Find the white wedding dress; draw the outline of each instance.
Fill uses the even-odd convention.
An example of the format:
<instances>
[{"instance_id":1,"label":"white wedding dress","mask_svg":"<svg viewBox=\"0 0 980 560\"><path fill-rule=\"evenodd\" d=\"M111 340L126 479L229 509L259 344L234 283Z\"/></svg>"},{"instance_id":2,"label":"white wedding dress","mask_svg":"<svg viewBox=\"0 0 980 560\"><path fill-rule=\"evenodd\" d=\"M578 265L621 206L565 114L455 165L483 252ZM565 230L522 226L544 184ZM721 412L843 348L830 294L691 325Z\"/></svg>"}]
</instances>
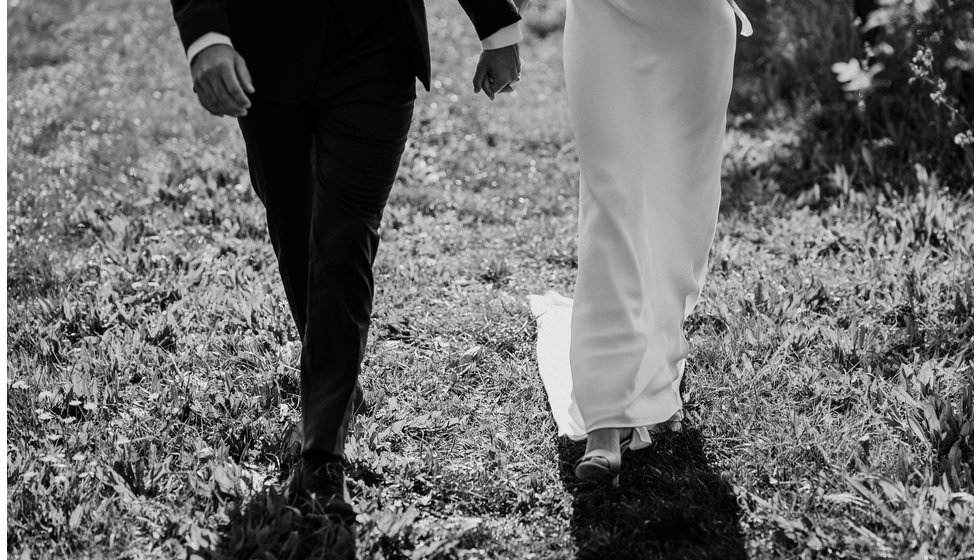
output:
<instances>
[{"instance_id":1,"label":"white wedding dress","mask_svg":"<svg viewBox=\"0 0 980 560\"><path fill-rule=\"evenodd\" d=\"M737 14L745 36L752 32L745 17L732 0L567 0L564 60L571 121L581 165L578 266L574 302L555 293L531 297L532 312L538 317L538 365L560 433L578 439L597 428L634 427L633 448L649 444L649 429L680 418L682 403L679 389L688 349L681 325L699 298L718 214L723 137L732 82Z\"/></svg>"}]
</instances>

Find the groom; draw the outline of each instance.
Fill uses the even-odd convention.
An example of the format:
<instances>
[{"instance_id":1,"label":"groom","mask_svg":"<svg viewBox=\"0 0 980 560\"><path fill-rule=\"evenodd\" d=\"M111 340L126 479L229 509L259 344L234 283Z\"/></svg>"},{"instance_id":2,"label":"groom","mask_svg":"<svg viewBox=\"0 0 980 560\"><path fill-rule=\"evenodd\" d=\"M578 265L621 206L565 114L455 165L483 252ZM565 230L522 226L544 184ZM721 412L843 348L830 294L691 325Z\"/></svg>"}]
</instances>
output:
<instances>
[{"instance_id":1,"label":"groom","mask_svg":"<svg viewBox=\"0 0 980 560\"><path fill-rule=\"evenodd\" d=\"M371 314L374 285L372 266L378 248L380 220L405 146L413 111L416 77L429 89L430 61L423 0L172 0L174 14L200 103L213 115L237 117L244 137L252 185L266 209L268 228L291 312L301 338L302 455L293 473L291 488L301 504L329 513L351 516L341 460ZM484 48L473 79L474 91L482 90L491 98L519 80L519 15L511 0L458 0L475 26Z\"/></svg>"}]
</instances>

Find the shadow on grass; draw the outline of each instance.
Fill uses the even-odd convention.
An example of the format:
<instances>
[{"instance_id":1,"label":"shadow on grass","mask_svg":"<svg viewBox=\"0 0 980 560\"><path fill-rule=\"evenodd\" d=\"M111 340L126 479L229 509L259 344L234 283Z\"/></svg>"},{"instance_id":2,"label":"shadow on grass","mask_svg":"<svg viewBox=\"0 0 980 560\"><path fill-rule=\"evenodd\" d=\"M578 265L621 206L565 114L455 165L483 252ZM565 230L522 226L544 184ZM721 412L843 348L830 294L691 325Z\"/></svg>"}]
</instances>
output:
<instances>
[{"instance_id":1,"label":"shadow on grass","mask_svg":"<svg viewBox=\"0 0 980 560\"><path fill-rule=\"evenodd\" d=\"M605 487L579 481L574 474L574 465L584 452L584 443L561 438L558 443L562 481L573 498L572 533L578 549L578 558L657 559L747 559L743 536L738 521L739 509L731 486L714 471L706 457L700 432L688 428L683 432L655 436L653 445L642 450L626 452L619 488Z\"/></svg>"},{"instance_id":2,"label":"shadow on grass","mask_svg":"<svg viewBox=\"0 0 980 560\"><path fill-rule=\"evenodd\" d=\"M331 517L320 515L304 515L288 504L282 494L276 488L262 490L245 503L232 508L229 512L229 524L221 529L221 540L210 550L192 551L188 558L205 558L213 560L239 559L299 560L303 559L348 560L356 558L356 531Z\"/></svg>"}]
</instances>

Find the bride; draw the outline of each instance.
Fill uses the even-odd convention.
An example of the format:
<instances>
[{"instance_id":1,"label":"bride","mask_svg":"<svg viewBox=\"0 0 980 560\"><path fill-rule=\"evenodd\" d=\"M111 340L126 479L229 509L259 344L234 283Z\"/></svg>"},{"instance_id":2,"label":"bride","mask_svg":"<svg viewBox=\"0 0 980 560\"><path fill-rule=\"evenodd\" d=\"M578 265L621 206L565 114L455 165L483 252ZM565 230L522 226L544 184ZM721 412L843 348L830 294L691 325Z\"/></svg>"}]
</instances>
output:
<instances>
[{"instance_id":1,"label":"bride","mask_svg":"<svg viewBox=\"0 0 980 560\"><path fill-rule=\"evenodd\" d=\"M679 389L688 348L681 325L699 298L718 214L723 139L732 84L737 15L745 36L752 30L733 0L568 0L563 54L571 121L581 165L578 267L570 324L547 326L548 313L558 317L568 300L531 298L536 315L544 314L539 343L539 365L561 431L573 437L587 437L586 452L574 468L580 479L617 482L623 449L649 444L649 431L678 426L683 414Z\"/></svg>"}]
</instances>

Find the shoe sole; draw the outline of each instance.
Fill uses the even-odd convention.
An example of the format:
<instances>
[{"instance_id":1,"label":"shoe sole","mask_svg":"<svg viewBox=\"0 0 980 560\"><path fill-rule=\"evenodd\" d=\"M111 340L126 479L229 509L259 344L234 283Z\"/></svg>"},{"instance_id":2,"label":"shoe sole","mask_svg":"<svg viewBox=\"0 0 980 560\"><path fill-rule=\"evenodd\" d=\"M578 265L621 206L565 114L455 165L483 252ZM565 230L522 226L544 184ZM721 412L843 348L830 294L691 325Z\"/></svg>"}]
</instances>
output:
<instances>
[{"instance_id":1,"label":"shoe sole","mask_svg":"<svg viewBox=\"0 0 980 560\"><path fill-rule=\"evenodd\" d=\"M584 481L600 483L611 483L618 486L619 474L615 473L604 466L589 462L585 462L578 465L575 470L576 477Z\"/></svg>"}]
</instances>

